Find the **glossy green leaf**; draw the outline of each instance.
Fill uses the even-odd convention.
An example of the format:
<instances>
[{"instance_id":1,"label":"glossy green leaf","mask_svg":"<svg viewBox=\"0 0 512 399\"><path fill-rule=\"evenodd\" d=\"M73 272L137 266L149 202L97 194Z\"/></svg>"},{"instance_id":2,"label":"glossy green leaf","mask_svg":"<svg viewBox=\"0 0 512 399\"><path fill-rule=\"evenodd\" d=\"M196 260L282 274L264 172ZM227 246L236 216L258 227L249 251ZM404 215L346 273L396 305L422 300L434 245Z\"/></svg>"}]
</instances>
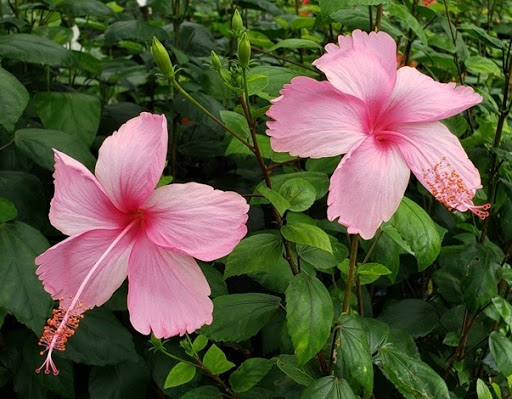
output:
<instances>
[{"instance_id":1,"label":"glossy green leaf","mask_svg":"<svg viewBox=\"0 0 512 399\"><path fill-rule=\"evenodd\" d=\"M46 38L31 34L21 33L17 33L0 37L0 57L21 61L29 63L44 64L55 66L68 66L72 64L73 58L70 51L52 41Z\"/></svg>"},{"instance_id":2,"label":"glossy green leaf","mask_svg":"<svg viewBox=\"0 0 512 399\"><path fill-rule=\"evenodd\" d=\"M311 207L315 201L316 197L316 190L313 185L304 179L298 178L293 178L283 183L279 189L279 193L287 200L289 201L289 205L288 209L294 212L301 212L305 211Z\"/></svg>"},{"instance_id":3,"label":"glossy green leaf","mask_svg":"<svg viewBox=\"0 0 512 399\"><path fill-rule=\"evenodd\" d=\"M376 281L379 277L391 274L391 271L386 267L380 264L376 263L365 263L367 264L358 265L357 270L357 274L359 277L361 285L370 284Z\"/></svg>"},{"instance_id":4,"label":"glossy green leaf","mask_svg":"<svg viewBox=\"0 0 512 399\"><path fill-rule=\"evenodd\" d=\"M243 362L229 377L229 382L233 390L238 393L245 392L251 389L269 373L273 366L272 362L270 360L262 358L250 358Z\"/></svg>"},{"instance_id":5,"label":"glossy green leaf","mask_svg":"<svg viewBox=\"0 0 512 399\"><path fill-rule=\"evenodd\" d=\"M0 224L11 220L16 218L17 214L17 212L16 208L12 202L5 198L0 197Z\"/></svg>"},{"instance_id":6,"label":"glossy green leaf","mask_svg":"<svg viewBox=\"0 0 512 399\"><path fill-rule=\"evenodd\" d=\"M284 354L280 354L276 359L276 364L279 369L289 377L296 382L301 385L306 386L310 385L319 375L319 371L315 366L308 363L304 365L299 365L296 356L292 355Z\"/></svg>"},{"instance_id":7,"label":"glossy green leaf","mask_svg":"<svg viewBox=\"0 0 512 399\"><path fill-rule=\"evenodd\" d=\"M479 378L477 381L477 393L478 399L493 399L492 393L491 392L487 386L484 381Z\"/></svg>"},{"instance_id":8,"label":"glossy green leaf","mask_svg":"<svg viewBox=\"0 0 512 399\"><path fill-rule=\"evenodd\" d=\"M301 395L300 399L355 399L357 398L346 380L337 378L332 376L324 377L313 382Z\"/></svg>"},{"instance_id":9,"label":"glossy green leaf","mask_svg":"<svg viewBox=\"0 0 512 399\"><path fill-rule=\"evenodd\" d=\"M329 336L333 317L333 304L330 296L325 286L316 277L303 273L296 275L286 291L287 315L287 319L288 331L290 335L295 349L295 353L299 364L304 364L319 352L326 343Z\"/></svg>"},{"instance_id":10,"label":"glossy green leaf","mask_svg":"<svg viewBox=\"0 0 512 399\"><path fill-rule=\"evenodd\" d=\"M321 249L305 245L296 245L297 254L300 256L302 262L306 262L315 267L316 269L321 270L329 271L349 255L349 253L347 248L336 240L333 236L329 236L330 244L331 242L332 253Z\"/></svg>"},{"instance_id":11,"label":"glossy green leaf","mask_svg":"<svg viewBox=\"0 0 512 399\"><path fill-rule=\"evenodd\" d=\"M341 374L350 376L356 383L363 387L365 394L365 398L372 394L373 386L373 360L371 354L366 332L363 328L360 322L360 317L349 315L342 315L340 319L338 334L341 343L338 348L338 354L337 358L343 372Z\"/></svg>"},{"instance_id":12,"label":"glossy green leaf","mask_svg":"<svg viewBox=\"0 0 512 399\"><path fill-rule=\"evenodd\" d=\"M401 394L407 399L419 399L417 398L432 399L449 398L450 396L445 382L430 366L423 362L409 356L392 345L387 344L380 347L378 354L378 365L383 373L394 385Z\"/></svg>"},{"instance_id":13,"label":"glossy green leaf","mask_svg":"<svg viewBox=\"0 0 512 399\"><path fill-rule=\"evenodd\" d=\"M110 46L111 46L123 40L130 40L138 42L150 42L154 36L161 41L167 37L167 34L165 30L159 27L150 25L144 22L135 20L130 20L126 21L119 21L109 25L105 33L105 43Z\"/></svg>"},{"instance_id":14,"label":"glossy green leaf","mask_svg":"<svg viewBox=\"0 0 512 399\"><path fill-rule=\"evenodd\" d=\"M64 0L56 5L55 9L65 15L77 17L84 16L99 16L97 17L113 15L112 10L99 0Z\"/></svg>"},{"instance_id":15,"label":"glossy green leaf","mask_svg":"<svg viewBox=\"0 0 512 399\"><path fill-rule=\"evenodd\" d=\"M67 133L55 130L30 128L31 129L21 129L15 132L15 144L21 151L39 165L48 170L53 171L54 167L54 156L53 149L56 149L67 154L80 162L90 169L93 168L96 160L87 147L81 140Z\"/></svg>"},{"instance_id":16,"label":"glossy green leaf","mask_svg":"<svg viewBox=\"0 0 512 399\"><path fill-rule=\"evenodd\" d=\"M109 398L122 399L138 399L144 396L149 388L150 380L150 376L148 368L141 358L137 362L127 361L112 366L98 367L93 367L89 377L89 393L91 399L105 399Z\"/></svg>"},{"instance_id":17,"label":"glossy green leaf","mask_svg":"<svg viewBox=\"0 0 512 399\"><path fill-rule=\"evenodd\" d=\"M187 383L193 379L196 373L196 367L191 364L187 363L180 362L173 367L169 373L165 381L164 385L164 389L176 387Z\"/></svg>"},{"instance_id":18,"label":"glossy green leaf","mask_svg":"<svg viewBox=\"0 0 512 399\"><path fill-rule=\"evenodd\" d=\"M298 222L290 222L282 227L281 230L282 235L289 241L299 244L307 245L313 247L332 253L332 248L329 237L323 230L315 226L309 224Z\"/></svg>"},{"instance_id":19,"label":"glossy green leaf","mask_svg":"<svg viewBox=\"0 0 512 399\"><path fill-rule=\"evenodd\" d=\"M48 316L52 301L49 295L44 290L42 284L37 278L34 258L44 252L49 246L45 237L37 230L32 227L21 222L0 224L0 273L2 277L0 281L0 306L15 316L18 321L26 325L38 335L40 334Z\"/></svg>"},{"instance_id":20,"label":"glossy green leaf","mask_svg":"<svg viewBox=\"0 0 512 399\"><path fill-rule=\"evenodd\" d=\"M210 385L207 385L195 388L187 392L187 393L180 397L180 399L223 399L223 396L217 387Z\"/></svg>"},{"instance_id":21,"label":"glossy green leaf","mask_svg":"<svg viewBox=\"0 0 512 399\"><path fill-rule=\"evenodd\" d=\"M288 49L298 49L302 48L307 49L321 49L321 46L317 43L313 41L304 39L284 39L275 45L271 47L268 51L274 51L281 48Z\"/></svg>"},{"instance_id":22,"label":"glossy green leaf","mask_svg":"<svg viewBox=\"0 0 512 399\"><path fill-rule=\"evenodd\" d=\"M492 332L489 337L489 348L492 355L497 365L499 370L504 377L509 377L512 373L512 343L510 339L504 336L498 332Z\"/></svg>"},{"instance_id":23,"label":"glossy green leaf","mask_svg":"<svg viewBox=\"0 0 512 399\"><path fill-rule=\"evenodd\" d=\"M441 246L441 238L437 229L434 223L428 214L418 205L406 197L404 197L398 209L391 219L383 225L382 229L396 242L400 245L404 242L410 249L411 254L415 256L418 262L419 271L423 271L426 267L430 266L439 254Z\"/></svg>"},{"instance_id":24,"label":"glossy green leaf","mask_svg":"<svg viewBox=\"0 0 512 399\"><path fill-rule=\"evenodd\" d=\"M220 115L223 122L231 129L239 135L244 138L249 139L251 136L249 126L245 117L238 113L232 111L220 110Z\"/></svg>"},{"instance_id":25,"label":"glossy green leaf","mask_svg":"<svg viewBox=\"0 0 512 399\"><path fill-rule=\"evenodd\" d=\"M507 324L512 327L512 305L505 299L499 296L493 298L492 301L496 309L500 315Z\"/></svg>"},{"instance_id":26,"label":"glossy green leaf","mask_svg":"<svg viewBox=\"0 0 512 399\"><path fill-rule=\"evenodd\" d=\"M17 122L22 115L29 101L29 94L23 85L17 78L0 67L0 102L2 105L2 112L0 112L0 125L10 132L14 130Z\"/></svg>"},{"instance_id":27,"label":"glossy green leaf","mask_svg":"<svg viewBox=\"0 0 512 399\"><path fill-rule=\"evenodd\" d=\"M37 113L46 129L51 129L61 131L79 139L88 147L92 144L99 126L101 113L101 104L99 98L85 94L72 92L39 92L34 97L34 103Z\"/></svg>"},{"instance_id":28,"label":"glossy green leaf","mask_svg":"<svg viewBox=\"0 0 512 399\"><path fill-rule=\"evenodd\" d=\"M264 234L256 234L242 240L227 258L226 267L224 278L254 272L272 267L283 257L283 245L282 240L278 235L262 233Z\"/></svg>"},{"instance_id":29,"label":"glossy green leaf","mask_svg":"<svg viewBox=\"0 0 512 399\"><path fill-rule=\"evenodd\" d=\"M464 62L466 67L468 71L477 74L487 74L497 76L501 76L503 73L495 62L490 59L478 56L473 56L467 58Z\"/></svg>"},{"instance_id":30,"label":"glossy green leaf","mask_svg":"<svg viewBox=\"0 0 512 399\"><path fill-rule=\"evenodd\" d=\"M404 5L398 4L390 4L387 8L387 10L391 15L396 17L401 20L406 24L409 29L411 29L422 42L424 45L428 45L428 40L423 29L423 28L419 22L410 12Z\"/></svg>"},{"instance_id":31,"label":"glossy green leaf","mask_svg":"<svg viewBox=\"0 0 512 399\"><path fill-rule=\"evenodd\" d=\"M407 332L412 336L416 338L426 336L436 328L439 324L439 319L436 313L434 306L425 301L417 299L406 299L394 303L384 309L384 311L380 314L379 319L387 323L392 327L401 329Z\"/></svg>"},{"instance_id":32,"label":"glossy green leaf","mask_svg":"<svg viewBox=\"0 0 512 399\"><path fill-rule=\"evenodd\" d=\"M278 192L269 188L265 186L259 186L258 190L276 209L281 216L283 216L285 212L289 209L291 205L289 201Z\"/></svg>"},{"instance_id":33,"label":"glossy green leaf","mask_svg":"<svg viewBox=\"0 0 512 399\"><path fill-rule=\"evenodd\" d=\"M248 293L244 294L236 294L221 296L214 298L213 324L202 327L201 332L211 340L240 342L253 336L267 323L278 309L281 301L279 297L265 294L253 293Z\"/></svg>"},{"instance_id":34,"label":"glossy green leaf","mask_svg":"<svg viewBox=\"0 0 512 399\"><path fill-rule=\"evenodd\" d=\"M229 370L235 366L235 364L227 360L226 356L220 348L213 343L212 345L204 355L203 362L205 366L212 374L217 375L221 374Z\"/></svg>"}]
</instances>

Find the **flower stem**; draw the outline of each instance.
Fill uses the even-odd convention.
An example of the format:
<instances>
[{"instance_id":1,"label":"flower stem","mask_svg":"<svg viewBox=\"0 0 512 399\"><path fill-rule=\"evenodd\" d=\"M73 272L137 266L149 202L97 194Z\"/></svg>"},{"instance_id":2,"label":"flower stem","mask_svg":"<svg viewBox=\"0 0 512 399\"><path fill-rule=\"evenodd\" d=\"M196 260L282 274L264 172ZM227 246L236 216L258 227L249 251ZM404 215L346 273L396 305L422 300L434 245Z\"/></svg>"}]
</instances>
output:
<instances>
[{"instance_id":1,"label":"flower stem","mask_svg":"<svg viewBox=\"0 0 512 399\"><path fill-rule=\"evenodd\" d=\"M345 288L345 292L343 304L343 313L348 314L350 307L350 303L352 291L354 284L354 280L355 272L357 265L357 253L358 249L359 235L357 234L352 236L350 255L349 264L349 268Z\"/></svg>"},{"instance_id":2,"label":"flower stem","mask_svg":"<svg viewBox=\"0 0 512 399\"><path fill-rule=\"evenodd\" d=\"M242 137L237 133L235 132L209 111L196 100L182 88L176 80L177 79L171 79L171 82L178 92L183 95L186 99L198 108L204 113L211 119L224 129L230 134L238 140L253 152L255 150L254 146L249 143Z\"/></svg>"}]
</instances>

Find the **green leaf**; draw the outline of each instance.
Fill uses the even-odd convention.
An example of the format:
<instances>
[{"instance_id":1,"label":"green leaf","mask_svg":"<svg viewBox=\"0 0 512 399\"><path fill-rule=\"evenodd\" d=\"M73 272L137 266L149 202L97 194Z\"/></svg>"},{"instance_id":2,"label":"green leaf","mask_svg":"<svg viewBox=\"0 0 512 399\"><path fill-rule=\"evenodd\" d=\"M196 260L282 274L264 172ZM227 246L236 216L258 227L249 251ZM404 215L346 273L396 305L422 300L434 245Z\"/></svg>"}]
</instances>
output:
<instances>
[{"instance_id":1,"label":"green leaf","mask_svg":"<svg viewBox=\"0 0 512 399\"><path fill-rule=\"evenodd\" d=\"M143 360L141 359L136 362L124 362L112 366L98 367L93 367L89 379L89 393L91 399L106 399L110 398L125 399L138 399L145 396L150 382L149 370Z\"/></svg>"},{"instance_id":2,"label":"green leaf","mask_svg":"<svg viewBox=\"0 0 512 399\"><path fill-rule=\"evenodd\" d=\"M220 296L213 299L214 306L213 317L213 324L202 327L201 333L207 336L210 340L240 342L253 336L270 320L279 307L281 300L279 297L265 294L253 293L247 293L245 294L236 294Z\"/></svg>"},{"instance_id":3,"label":"green leaf","mask_svg":"<svg viewBox=\"0 0 512 399\"><path fill-rule=\"evenodd\" d=\"M512 327L512 305L505 299L499 296L492 298L492 301L496 309L505 322L506 323L511 327Z\"/></svg>"},{"instance_id":4,"label":"green leaf","mask_svg":"<svg viewBox=\"0 0 512 399\"><path fill-rule=\"evenodd\" d=\"M15 144L22 152L43 168L52 171L54 170L54 156L53 149L56 149L67 154L82 163L89 169L93 168L96 160L87 147L83 142L67 133L55 130L41 129L32 128L30 129L21 129L15 132Z\"/></svg>"},{"instance_id":5,"label":"green leaf","mask_svg":"<svg viewBox=\"0 0 512 399\"><path fill-rule=\"evenodd\" d=\"M0 197L0 224L1 224L16 218L17 214L17 212L16 208L12 202L5 198Z\"/></svg>"},{"instance_id":6,"label":"green leaf","mask_svg":"<svg viewBox=\"0 0 512 399\"><path fill-rule=\"evenodd\" d=\"M239 155L254 156L254 153L246 146L233 136L231 140L228 145L225 151L226 156L237 154L235 155ZM261 154L263 158L270 158L270 141L269 137L261 134L257 134L256 137Z\"/></svg>"},{"instance_id":7,"label":"green leaf","mask_svg":"<svg viewBox=\"0 0 512 399\"><path fill-rule=\"evenodd\" d=\"M321 49L322 47L317 43L313 41L304 39L293 39L286 39L282 40L267 50L273 52L274 51L281 48L290 49L298 49L302 48L311 49Z\"/></svg>"},{"instance_id":8,"label":"green leaf","mask_svg":"<svg viewBox=\"0 0 512 399\"><path fill-rule=\"evenodd\" d=\"M382 4L383 5L387 5L392 4L392 0L342 0L343 4L345 7L352 6L373 6Z\"/></svg>"},{"instance_id":9,"label":"green leaf","mask_svg":"<svg viewBox=\"0 0 512 399\"><path fill-rule=\"evenodd\" d=\"M279 235L262 233L264 234L256 234L250 237L244 239L238 244L227 258L226 267L224 278L254 272L272 267L282 258L283 252L283 242Z\"/></svg>"},{"instance_id":10,"label":"green leaf","mask_svg":"<svg viewBox=\"0 0 512 399\"><path fill-rule=\"evenodd\" d=\"M213 344L204 355L203 362L206 367L211 373L215 375L219 375L229 370L235 366L235 364L227 360L226 356L222 350L214 344Z\"/></svg>"},{"instance_id":11,"label":"green leaf","mask_svg":"<svg viewBox=\"0 0 512 399\"><path fill-rule=\"evenodd\" d=\"M208 343L208 338L205 336L201 334L197 336L193 342L192 345L193 350L197 353L204 349Z\"/></svg>"},{"instance_id":12,"label":"green leaf","mask_svg":"<svg viewBox=\"0 0 512 399\"><path fill-rule=\"evenodd\" d=\"M294 212L301 212L305 211L311 207L315 201L316 197L316 190L313 185L304 179L298 178L294 178L288 180L281 185L279 192L283 197L289 201L289 207L288 209Z\"/></svg>"},{"instance_id":13,"label":"green leaf","mask_svg":"<svg viewBox=\"0 0 512 399\"><path fill-rule=\"evenodd\" d=\"M406 299L394 303L386 307L379 317L380 320L386 322L392 327L401 329L405 331L415 338L426 336L436 328L439 323L439 319L432 305L425 301L417 299Z\"/></svg>"},{"instance_id":14,"label":"green leaf","mask_svg":"<svg viewBox=\"0 0 512 399\"><path fill-rule=\"evenodd\" d=\"M418 262L419 271L423 271L426 267L430 266L439 254L441 246L441 238L434 223L428 214L418 205L406 197L404 197L398 209L391 219L383 225L382 229L398 244L405 242L410 249L411 254L415 256Z\"/></svg>"},{"instance_id":15,"label":"green leaf","mask_svg":"<svg viewBox=\"0 0 512 399\"><path fill-rule=\"evenodd\" d=\"M29 94L23 85L11 74L0 67L0 102L2 105L2 111L0 114L0 125L4 127L7 131L11 132L14 130L16 123L22 115L30 99Z\"/></svg>"},{"instance_id":16,"label":"green leaf","mask_svg":"<svg viewBox=\"0 0 512 399\"><path fill-rule=\"evenodd\" d=\"M101 113L101 105L100 101L97 97L75 92L39 92L34 97L34 103L36 111L46 129L59 130L79 139L88 147L92 144L99 126Z\"/></svg>"},{"instance_id":17,"label":"green leaf","mask_svg":"<svg viewBox=\"0 0 512 399\"><path fill-rule=\"evenodd\" d=\"M365 398L371 395L373 387L373 361L368 342L367 335L360 322L360 317L351 315L342 315L340 319L339 330L339 337L341 344L338 348L338 362L341 362L344 376L348 375L364 388Z\"/></svg>"},{"instance_id":18,"label":"green leaf","mask_svg":"<svg viewBox=\"0 0 512 399\"><path fill-rule=\"evenodd\" d=\"M323 230L315 226L309 224L298 222L290 222L281 228L281 232L284 238L294 243L306 245L321 249L326 251L332 254L332 249L329 237Z\"/></svg>"},{"instance_id":19,"label":"green leaf","mask_svg":"<svg viewBox=\"0 0 512 399\"><path fill-rule=\"evenodd\" d=\"M193 379L196 373L196 367L191 364L187 363L180 362L172 368L167 377L164 384L164 389L175 387L182 385L187 383Z\"/></svg>"},{"instance_id":20,"label":"green leaf","mask_svg":"<svg viewBox=\"0 0 512 399\"><path fill-rule=\"evenodd\" d=\"M391 271L386 267L380 264L376 263L368 263L357 266L357 275L359 276L361 285L370 284L377 280L380 276L391 274Z\"/></svg>"},{"instance_id":21,"label":"green leaf","mask_svg":"<svg viewBox=\"0 0 512 399\"><path fill-rule=\"evenodd\" d=\"M491 332L489 339L489 348L492 355L497 365L499 370L504 377L508 378L512 373L512 343L509 339L498 332Z\"/></svg>"},{"instance_id":22,"label":"green leaf","mask_svg":"<svg viewBox=\"0 0 512 399\"><path fill-rule=\"evenodd\" d=\"M250 358L243 362L241 366L230 375L229 382L233 390L238 393L247 391L254 387L257 383L265 377L272 368L273 364L270 360L262 358Z\"/></svg>"},{"instance_id":23,"label":"green leaf","mask_svg":"<svg viewBox=\"0 0 512 399\"><path fill-rule=\"evenodd\" d=\"M271 291L279 293L284 293L293 277L293 275L289 264L282 256L273 266L264 269L249 273L249 276L264 287Z\"/></svg>"},{"instance_id":24,"label":"green leaf","mask_svg":"<svg viewBox=\"0 0 512 399\"><path fill-rule=\"evenodd\" d=\"M326 342L329 336L334 314L333 305L331 298L324 284L315 277L304 273L300 273L294 277L285 293L287 306L287 319L288 331L291 337L295 350L298 362L300 365L304 364L319 352Z\"/></svg>"},{"instance_id":25,"label":"green leaf","mask_svg":"<svg viewBox=\"0 0 512 399\"><path fill-rule=\"evenodd\" d=\"M138 357L133 343L131 334L118 320L111 312L103 308L96 308L85 313L84 317L72 338L67 342L66 351L62 352L61 356L75 362L98 366L112 365L127 361L137 361Z\"/></svg>"},{"instance_id":26,"label":"green leaf","mask_svg":"<svg viewBox=\"0 0 512 399\"><path fill-rule=\"evenodd\" d=\"M276 364L279 369L289 377L296 382L301 385L307 386L311 384L318 376L318 369L309 363L301 366L299 366L296 356L292 355L284 354L280 354L276 359Z\"/></svg>"},{"instance_id":27,"label":"green leaf","mask_svg":"<svg viewBox=\"0 0 512 399\"><path fill-rule=\"evenodd\" d=\"M42 184L34 175L28 173L15 171L0 171L0 197L6 198L13 203L17 210L17 220L31 225L36 228L40 228L47 219L47 201L44 195Z\"/></svg>"},{"instance_id":28,"label":"green leaf","mask_svg":"<svg viewBox=\"0 0 512 399\"><path fill-rule=\"evenodd\" d=\"M479 378L477 381L477 393L478 399L493 399L492 393L491 392L487 386L484 381Z\"/></svg>"},{"instance_id":29,"label":"green leaf","mask_svg":"<svg viewBox=\"0 0 512 399\"><path fill-rule=\"evenodd\" d=\"M45 237L37 230L21 222L14 222L0 225L0 273L2 277L0 281L0 306L15 316L18 321L26 325L38 335L42 332L52 301L49 295L45 291L35 272L34 258L50 247Z\"/></svg>"},{"instance_id":30,"label":"green leaf","mask_svg":"<svg viewBox=\"0 0 512 399\"><path fill-rule=\"evenodd\" d=\"M182 399L222 399L225 397L221 393L217 387L210 385L206 385L191 390L184 395L179 398Z\"/></svg>"},{"instance_id":31,"label":"green leaf","mask_svg":"<svg viewBox=\"0 0 512 399\"><path fill-rule=\"evenodd\" d=\"M464 62L466 67L468 71L473 73L478 74L482 73L497 76L501 76L502 72L496 63L490 59L478 56L473 56L467 58Z\"/></svg>"},{"instance_id":32,"label":"green leaf","mask_svg":"<svg viewBox=\"0 0 512 399\"><path fill-rule=\"evenodd\" d=\"M276 209L282 217L286 211L290 208L290 202L279 193L265 186L259 186L258 190Z\"/></svg>"},{"instance_id":33,"label":"green leaf","mask_svg":"<svg viewBox=\"0 0 512 399\"><path fill-rule=\"evenodd\" d=\"M428 45L428 40L423 29L421 25L418 21L409 11L404 5L398 4L390 4L387 8L388 12L392 15L403 21L409 29L411 29L422 42L424 45Z\"/></svg>"},{"instance_id":34,"label":"green leaf","mask_svg":"<svg viewBox=\"0 0 512 399\"><path fill-rule=\"evenodd\" d=\"M313 185L316 191L316 196L315 200L318 200L322 198L327 194L329 185L329 178L327 174L319 172L296 172L292 173L288 173L279 175L275 175L271 176L272 188L278 192L283 184L290 179L299 178L307 180L309 183ZM250 201L252 205L256 205L266 203L263 199L254 198ZM264 182L260 182L255 190L256 193L259 187L265 184Z\"/></svg>"},{"instance_id":35,"label":"green leaf","mask_svg":"<svg viewBox=\"0 0 512 399\"><path fill-rule=\"evenodd\" d=\"M300 399L355 399L357 398L346 380L337 378L332 376L324 377L317 380L312 383L308 387L301 395Z\"/></svg>"},{"instance_id":36,"label":"green leaf","mask_svg":"<svg viewBox=\"0 0 512 399\"><path fill-rule=\"evenodd\" d=\"M109 25L105 33L105 45L112 46L122 40L129 40L139 42L150 42L154 36L161 41L165 40L167 36L166 31L160 27L149 25L141 21L133 20L126 21L119 21Z\"/></svg>"},{"instance_id":37,"label":"green leaf","mask_svg":"<svg viewBox=\"0 0 512 399\"><path fill-rule=\"evenodd\" d=\"M52 66L67 66L71 65L73 60L72 53L63 47L48 39L32 34L18 33L0 37L0 57L31 63L44 64Z\"/></svg>"},{"instance_id":38,"label":"green leaf","mask_svg":"<svg viewBox=\"0 0 512 399\"><path fill-rule=\"evenodd\" d=\"M248 139L251 137L250 130L246 118L238 113L231 111L221 110L220 115L223 122L231 129L242 137Z\"/></svg>"},{"instance_id":39,"label":"green leaf","mask_svg":"<svg viewBox=\"0 0 512 399\"><path fill-rule=\"evenodd\" d=\"M289 83L291 80L293 78L300 75L300 73L291 69L282 67L263 65L249 69L248 77L254 74L257 75L264 75L268 77L268 83L266 87L262 89L260 94L264 94L264 98L268 100L277 97L284 84ZM248 32L250 37L252 32ZM253 43L252 39L250 43Z\"/></svg>"},{"instance_id":40,"label":"green leaf","mask_svg":"<svg viewBox=\"0 0 512 399\"><path fill-rule=\"evenodd\" d=\"M211 289L211 298L215 298L215 297L228 294L227 286L221 273L215 268L211 264L207 264L202 262L198 262L202 272L206 278Z\"/></svg>"},{"instance_id":41,"label":"green leaf","mask_svg":"<svg viewBox=\"0 0 512 399\"><path fill-rule=\"evenodd\" d=\"M505 48L505 43L501 40L488 34L485 30L473 24L462 24L459 28L472 37L483 42L488 45L496 48L501 49Z\"/></svg>"},{"instance_id":42,"label":"green leaf","mask_svg":"<svg viewBox=\"0 0 512 399\"><path fill-rule=\"evenodd\" d=\"M113 15L112 10L99 0L65 0L55 5L55 9L61 13L65 15L76 17L97 16L97 17Z\"/></svg>"},{"instance_id":43,"label":"green leaf","mask_svg":"<svg viewBox=\"0 0 512 399\"><path fill-rule=\"evenodd\" d=\"M407 355L390 344L387 344L380 347L378 354L378 365L383 373L406 399L431 399L450 398L446 384L443 380L430 366L423 362Z\"/></svg>"},{"instance_id":44,"label":"green leaf","mask_svg":"<svg viewBox=\"0 0 512 399\"><path fill-rule=\"evenodd\" d=\"M267 76L263 74L254 74L254 73L247 76L248 95L251 96L261 93L267 86L269 82L268 76Z\"/></svg>"},{"instance_id":45,"label":"green leaf","mask_svg":"<svg viewBox=\"0 0 512 399\"><path fill-rule=\"evenodd\" d=\"M332 253L320 249L305 245L297 245L296 250L302 261L304 261L310 264L317 269L329 271L348 256L348 250L344 245L340 243L333 237L329 236L332 249Z\"/></svg>"}]
</instances>

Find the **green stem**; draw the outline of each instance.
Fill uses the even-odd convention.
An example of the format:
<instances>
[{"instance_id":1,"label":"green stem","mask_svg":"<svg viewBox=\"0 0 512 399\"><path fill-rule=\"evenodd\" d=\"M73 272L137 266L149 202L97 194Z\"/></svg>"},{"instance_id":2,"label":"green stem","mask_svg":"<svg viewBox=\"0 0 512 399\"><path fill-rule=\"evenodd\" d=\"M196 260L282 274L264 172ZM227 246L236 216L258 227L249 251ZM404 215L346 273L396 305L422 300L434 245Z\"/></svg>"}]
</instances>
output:
<instances>
[{"instance_id":1,"label":"green stem","mask_svg":"<svg viewBox=\"0 0 512 399\"><path fill-rule=\"evenodd\" d=\"M242 137L226 125L203 106L183 89L175 79L171 79L172 83L178 92L183 95L186 99L198 108L210 118L234 137L251 150L252 153L256 149Z\"/></svg>"},{"instance_id":2,"label":"green stem","mask_svg":"<svg viewBox=\"0 0 512 399\"><path fill-rule=\"evenodd\" d=\"M354 284L354 278L357 265L357 253L358 249L359 235L357 234L352 236L351 245L349 264L349 268L345 288L345 292L343 304L343 313L348 314L350 307L350 303L352 291Z\"/></svg>"},{"instance_id":3,"label":"green stem","mask_svg":"<svg viewBox=\"0 0 512 399\"><path fill-rule=\"evenodd\" d=\"M383 9L383 5L381 4L379 4L377 8L377 12L375 26L375 31L379 32L381 28L381 24Z\"/></svg>"},{"instance_id":4,"label":"green stem","mask_svg":"<svg viewBox=\"0 0 512 399\"><path fill-rule=\"evenodd\" d=\"M174 360L188 364L193 366L197 368L201 368L199 366L193 363L183 359L168 352L163 348L160 348L159 351Z\"/></svg>"}]
</instances>

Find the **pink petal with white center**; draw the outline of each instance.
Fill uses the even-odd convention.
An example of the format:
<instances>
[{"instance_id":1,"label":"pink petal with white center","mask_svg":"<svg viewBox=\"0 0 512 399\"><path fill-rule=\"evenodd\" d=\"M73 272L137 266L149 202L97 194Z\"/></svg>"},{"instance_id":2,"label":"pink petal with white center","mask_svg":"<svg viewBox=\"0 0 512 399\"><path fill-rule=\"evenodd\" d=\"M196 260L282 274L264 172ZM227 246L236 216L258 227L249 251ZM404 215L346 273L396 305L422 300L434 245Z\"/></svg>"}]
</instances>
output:
<instances>
[{"instance_id":1,"label":"pink petal with white center","mask_svg":"<svg viewBox=\"0 0 512 399\"><path fill-rule=\"evenodd\" d=\"M367 107L362 101L355 97L343 94L328 82L321 82L305 77L296 77L280 91L282 96L275 100L266 114L275 120L267 122L268 129L267 133L271 138L271 146L275 151L284 152L289 152L293 155L316 158L333 156L346 153L358 141L365 137L369 130L369 120Z\"/></svg>"},{"instance_id":2,"label":"pink petal with white center","mask_svg":"<svg viewBox=\"0 0 512 399\"><path fill-rule=\"evenodd\" d=\"M94 175L84 166L76 160L54 149L55 163L55 170L54 174L55 192L50 207L49 218L53 226L66 235L75 235L89 230L104 229L118 229L127 224L127 217L112 204Z\"/></svg>"},{"instance_id":3,"label":"pink petal with white center","mask_svg":"<svg viewBox=\"0 0 512 399\"><path fill-rule=\"evenodd\" d=\"M43 283L45 290L50 293L53 299L64 299L63 303L67 306L71 302L88 273L94 265L106 251L110 245L121 233L123 229L116 230L91 230L71 237L52 247L35 259L35 263L39 266L36 272ZM101 305L107 301L127 276L128 260L137 228L133 228L128 234L124 235L108 254L88 282L78 301L85 308L90 308Z\"/></svg>"},{"instance_id":4,"label":"pink petal with white center","mask_svg":"<svg viewBox=\"0 0 512 399\"><path fill-rule=\"evenodd\" d=\"M382 122L379 118L379 124L387 125L389 129L394 123L438 121L455 115L481 102L484 99L469 86L456 86L454 82L446 84L437 82L413 68L403 67L398 70L396 84L388 103L382 113Z\"/></svg>"},{"instance_id":5,"label":"pink petal with white center","mask_svg":"<svg viewBox=\"0 0 512 399\"><path fill-rule=\"evenodd\" d=\"M434 196L438 200L448 208L463 211L470 210L481 217L487 216L488 206L475 206L472 201L477 189L482 187L479 173L477 169L469 159L456 136L450 133L447 127L439 122L429 122L427 123L413 123L397 125L394 127L395 133L389 132L389 138L397 144L407 164L418 179Z\"/></svg>"},{"instance_id":6,"label":"pink petal with white center","mask_svg":"<svg viewBox=\"0 0 512 399\"><path fill-rule=\"evenodd\" d=\"M396 44L389 34L382 32L368 34L357 29L351 36L338 36L339 48L330 45L326 47L327 53L312 63L323 72L332 85L342 92L359 98L368 106L371 118L376 118L393 90L396 78Z\"/></svg>"},{"instance_id":7,"label":"pink petal with white center","mask_svg":"<svg viewBox=\"0 0 512 399\"><path fill-rule=\"evenodd\" d=\"M226 255L234 248L247 233L246 223L248 218L247 214L249 207L245 199L236 193L216 190L207 185L194 183L173 184L156 189L142 208L145 216L146 230L148 237L156 244L180 253L184 253L204 261L210 261Z\"/></svg>"},{"instance_id":8,"label":"pink petal with white center","mask_svg":"<svg viewBox=\"0 0 512 399\"><path fill-rule=\"evenodd\" d=\"M141 333L148 335L152 330L156 337L163 338L191 333L205 324L210 324L212 320L213 304L208 296L210 292L210 288L198 265L192 257L169 251L154 244L151 240L141 233L130 257L128 273L129 282L128 305L130 320L135 329Z\"/></svg>"},{"instance_id":9,"label":"pink petal with white center","mask_svg":"<svg viewBox=\"0 0 512 399\"><path fill-rule=\"evenodd\" d=\"M395 144L385 141L379 141L371 135L345 156L331 178L329 191L327 215L329 220L333 220L339 217L338 222L346 227L349 234L360 234L363 239L371 239L375 234L381 223L389 220L399 206L409 180L410 172L398 148Z\"/></svg>"},{"instance_id":10,"label":"pink petal with white center","mask_svg":"<svg viewBox=\"0 0 512 399\"><path fill-rule=\"evenodd\" d=\"M166 119L164 115L155 115L148 113L141 113L140 116L134 118L122 125L118 131L107 137L100 148L95 172L98 179L109 197L116 207L123 211L136 211L141 204L147 199L156 185L164 168L167 150L168 136Z\"/></svg>"}]
</instances>

